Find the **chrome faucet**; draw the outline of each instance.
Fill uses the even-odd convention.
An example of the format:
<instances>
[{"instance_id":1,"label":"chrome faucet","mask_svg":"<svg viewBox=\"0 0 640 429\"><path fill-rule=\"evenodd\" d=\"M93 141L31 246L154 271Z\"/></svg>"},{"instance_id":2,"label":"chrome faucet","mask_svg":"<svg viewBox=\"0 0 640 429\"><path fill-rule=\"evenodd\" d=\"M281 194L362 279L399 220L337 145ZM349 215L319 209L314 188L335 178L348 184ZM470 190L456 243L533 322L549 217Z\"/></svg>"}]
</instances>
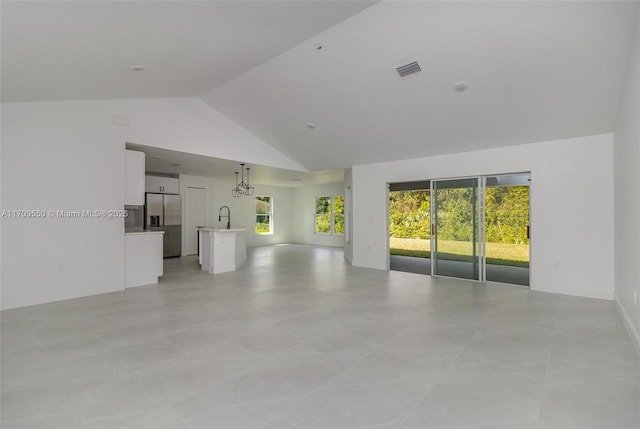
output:
<instances>
[{"instance_id":1,"label":"chrome faucet","mask_svg":"<svg viewBox=\"0 0 640 429\"><path fill-rule=\"evenodd\" d=\"M226 229L230 229L230 211L229 207L225 205L226 206L222 206L219 210L219 214L218 221L220 222L222 217L226 217L227 218L227 222ZM225 207L227 210L227 214L225 215L221 215L222 211Z\"/></svg>"}]
</instances>

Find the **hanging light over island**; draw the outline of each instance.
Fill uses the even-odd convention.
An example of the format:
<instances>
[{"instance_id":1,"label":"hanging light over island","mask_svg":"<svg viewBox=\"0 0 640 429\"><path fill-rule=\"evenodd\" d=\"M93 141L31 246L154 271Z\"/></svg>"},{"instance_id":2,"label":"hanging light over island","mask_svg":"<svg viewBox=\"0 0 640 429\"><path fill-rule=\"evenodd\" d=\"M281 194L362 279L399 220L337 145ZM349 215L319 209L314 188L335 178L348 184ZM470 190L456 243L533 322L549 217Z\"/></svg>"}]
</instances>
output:
<instances>
[{"instance_id":1,"label":"hanging light over island","mask_svg":"<svg viewBox=\"0 0 640 429\"><path fill-rule=\"evenodd\" d=\"M254 187L250 185L249 177L250 173L250 168L248 167L245 168L246 163L241 163L241 172L235 172L236 182L236 186L231 190L232 194L232 197L248 196L252 196L254 192ZM245 184L244 177L244 173L245 169L247 173L247 181ZM241 174L241 179L240 183L238 183L238 174Z\"/></svg>"}]
</instances>

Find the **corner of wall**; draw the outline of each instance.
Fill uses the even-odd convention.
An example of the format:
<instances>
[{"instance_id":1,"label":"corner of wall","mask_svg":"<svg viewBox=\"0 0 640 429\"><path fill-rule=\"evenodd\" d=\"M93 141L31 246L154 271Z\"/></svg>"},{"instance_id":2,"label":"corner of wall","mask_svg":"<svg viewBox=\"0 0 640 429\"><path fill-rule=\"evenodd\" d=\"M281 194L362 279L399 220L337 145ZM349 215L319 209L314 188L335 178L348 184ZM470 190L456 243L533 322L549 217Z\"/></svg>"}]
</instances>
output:
<instances>
[{"instance_id":1,"label":"corner of wall","mask_svg":"<svg viewBox=\"0 0 640 429\"><path fill-rule=\"evenodd\" d=\"M640 69L640 3L638 3L635 28L629 48L628 60L623 87L621 89L620 102L614 134L614 181L613 185L614 203L614 301L625 326L640 352L640 306L636 301L640 283L640 270L637 265L637 261L640 256L640 227L637 220L640 215L640 180L637 174L637 167L640 162L640 92L640 79L638 78Z\"/></svg>"},{"instance_id":2,"label":"corner of wall","mask_svg":"<svg viewBox=\"0 0 640 429\"><path fill-rule=\"evenodd\" d=\"M615 305L621 317L623 324L630 336L633 341L637 351L640 355L640 333L633 324L631 319L629 315L626 311L624 307L620 302L618 296L614 293L614 299Z\"/></svg>"}]
</instances>

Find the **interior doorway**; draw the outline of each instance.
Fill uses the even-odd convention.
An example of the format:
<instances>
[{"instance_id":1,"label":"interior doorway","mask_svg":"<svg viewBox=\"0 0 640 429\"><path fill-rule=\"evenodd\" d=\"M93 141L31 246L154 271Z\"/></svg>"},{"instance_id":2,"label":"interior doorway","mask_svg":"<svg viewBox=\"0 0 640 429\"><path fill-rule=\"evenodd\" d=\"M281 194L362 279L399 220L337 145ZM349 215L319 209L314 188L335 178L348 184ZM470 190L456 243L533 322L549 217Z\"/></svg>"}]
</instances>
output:
<instances>
[{"instance_id":1,"label":"interior doorway","mask_svg":"<svg viewBox=\"0 0 640 429\"><path fill-rule=\"evenodd\" d=\"M519 173L401 183L389 184L389 268L393 270L466 279L477 281L491 281L529 286L530 282L529 254L530 212L530 173Z\"/></svg>"},{"instance_id":2,"label":"interior doorway","mask_svg":"<svg viewBox=\"0 0 640 429\"><path fill-rule=\"evenodd\" d=\"M206 225L206 191L204 188L190 187L186 187L185 206L185 255L194 255L198 253L198 231L196 227Z\"/></svg>"}]
</instances>

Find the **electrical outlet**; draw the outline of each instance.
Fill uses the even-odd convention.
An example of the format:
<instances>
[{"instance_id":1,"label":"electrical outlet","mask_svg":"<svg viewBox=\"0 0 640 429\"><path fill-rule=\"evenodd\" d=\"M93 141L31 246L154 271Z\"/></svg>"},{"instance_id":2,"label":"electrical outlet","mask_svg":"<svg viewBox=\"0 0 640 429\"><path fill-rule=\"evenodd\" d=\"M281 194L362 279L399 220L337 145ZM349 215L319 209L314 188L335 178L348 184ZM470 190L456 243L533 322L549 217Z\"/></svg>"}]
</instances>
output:
<instances>
[{"instance_id":1,"label":"electrical outlet","mask_svg":"<svg viewBox=\"0 0 640 429\"><path fill-rule=\"evenodd\" d=\"M57 272L60 273L64 273L66 270L66 268L64 264L58 264L57 267Z\"/></svg>"}]
</instances>

